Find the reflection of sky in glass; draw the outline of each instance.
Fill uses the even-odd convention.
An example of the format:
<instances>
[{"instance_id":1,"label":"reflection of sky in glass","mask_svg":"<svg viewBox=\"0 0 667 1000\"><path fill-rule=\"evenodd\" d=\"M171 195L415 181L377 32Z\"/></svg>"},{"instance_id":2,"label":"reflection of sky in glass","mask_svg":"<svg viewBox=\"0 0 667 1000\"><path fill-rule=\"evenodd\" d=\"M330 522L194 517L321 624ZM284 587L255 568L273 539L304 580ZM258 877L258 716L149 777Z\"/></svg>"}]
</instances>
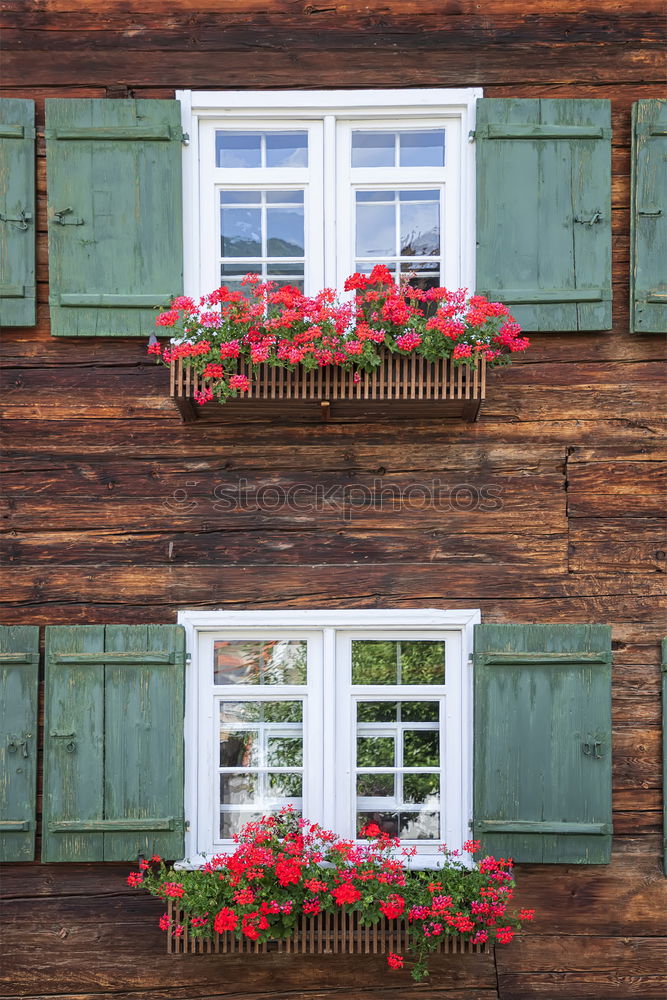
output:
<instances>
[{"instance_id":1,"label":"reflection of sky in glass","mask_svg":"<svg viewBox=\"0 0 667 1000\"><path fill-rule=\"evenodd\" d=\"M220 130L216 132L216 167L231 169L269 167L267 168L303 168L308 166L308 135L307 131L277 132L262 132Z\"/></svg>"},{"instance_id":2,"label":"reflection of sky in glass","mask_svg":"<svg viewBox=\"0 0 667 1000\"><path fill-rule=\"evenodd\" d=\"M352 130L352 141L351 164L352 168L384 167L444 167L445 132L441 129L430 129L426 130L404 130L388 132L377 130Z\"/></svg>"},{"instance_id":3,"label":"reflection of sky in glass","mask_svg":"<svg viewBox=\"0 0 667 1000\"><path fill-rule=\"evenodd\" d=\"M438 190L360 190L356 192L356 256L362 258L377 258L439 256L441 252L440 209L440 194Z\"/></svg>"}]
</instances>

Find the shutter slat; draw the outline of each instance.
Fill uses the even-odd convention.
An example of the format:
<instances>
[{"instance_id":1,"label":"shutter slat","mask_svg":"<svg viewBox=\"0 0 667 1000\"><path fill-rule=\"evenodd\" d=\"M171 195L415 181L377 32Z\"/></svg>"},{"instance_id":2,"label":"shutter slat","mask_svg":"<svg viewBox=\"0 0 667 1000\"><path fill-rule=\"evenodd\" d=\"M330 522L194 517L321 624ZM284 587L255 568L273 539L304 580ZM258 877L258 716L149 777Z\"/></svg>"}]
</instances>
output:
<instances>
[{"instance_id":1,"label":"shutter slat","mask_svg":"<svg viewBox=\"0 0 667 1000\"><path fill-rule=\"evenodd\" d=\"M165 307L172 296L182 292L182 257L181 130L179 101L167 100L46 99L46 116L51 332L56 336L147 336L154 328L156 309Z\"/></svg>"},{"instance_id":2,"label":"shutter slat","mask_svg":"<svg viewBox=\"0 0 667 1000\"><path fill-rule=\"evenodd\" d=\"M479 99L475 135L477 147L477 291L489 298L507 303L526 331L595 330L611 328L611 114L608 100Z\"/></svg>"},{"instance_id":3,"label":"shutter slat","mask_svg":"<svg viewBox=\"0 0 667 1000\"><path fill-rule=\"evenodd\" d=\"M475 628L474 833L482 840L484 852L524 862L608 863L611 844L611 630L604 626L546 625L480 625Z\"/></svg>"},{"instance_id":4,"label":"shutter slat","mask_svg":"<svg viewBox=\"0 0 667 1000\"><path fill-rule=\"evenodd\" d=\"M39 629L32 626L0 626L0 764L0 832L0 862L31 862L34 856L36 800L36 786Z\"/></svg>"},{"instance_id":5,"label":"shutter slat","mask_svg":"<svg viewBox=\"0 0 667 1000\"><path fill-rule=\"evenodd\" d=\"M631 210L631 267L630 300L631 332L642 333L667 333L667 98L637 101L633 106L632 179Z\"/></svg>"},{"instance_id":6,"label":"shutter slat","mask_svg":"<svg viewBox=\"0 0 667 1000\"><path fill-rule=\"evenodd\" d=\"M0 102L0 201L0 326L34 326L36 318L35 309L35 230L34 101L4 98Z\"/></svg>"},{"instance_id":7,"label":"shutter slat","mask_svg":"<svg viewBox=\"0 0 667 1000\"><path fill-rule=\"evenodd\" d=\"M76 626L47 629L47 710L45 758L44 859L50 861L118 861L156 854L173 859L182 857L184 849L183 782L184 632L180 626Z\"/></svg>"}]
</instances>

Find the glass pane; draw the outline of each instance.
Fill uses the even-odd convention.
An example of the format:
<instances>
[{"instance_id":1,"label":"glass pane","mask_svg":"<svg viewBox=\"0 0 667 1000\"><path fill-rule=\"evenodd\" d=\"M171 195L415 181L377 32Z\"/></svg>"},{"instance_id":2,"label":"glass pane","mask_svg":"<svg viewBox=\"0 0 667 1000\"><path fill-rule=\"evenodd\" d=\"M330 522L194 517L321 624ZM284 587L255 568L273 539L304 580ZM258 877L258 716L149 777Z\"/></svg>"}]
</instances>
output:
<instances>
[{"instance_id":1,"label":"glass pane","mask_svg":"<svg viewBox=\"0 0 667 1000\"><path fill-rule=\"evenodd\" d=\"M403 799L405 803L428 803L429 808L432 809L439 806L439 798L440 778L439 774L406 774L403 778Z\"/></svg>"},{"instance_id":2,"label":"glass pane","mask_svg":"<svg viewBox=\"0 0 667 1000\"><path fill-rule=\"evenodd\" d=\"M263 265L262 260L239 261L221 264L221 275L224 280L228 276L236 276L239 281L248 273L254 273L261 274ZM224 283L229 284L226 280Z\"/></svg>"},{"instance_id":3,"label":"glass pane","mask_svg":"<svg viewBox=\"0 0 667 1000\"><path fill-rule=\"evenodd\" d=\"M441 641L400 641L352 640L352 683L373 685L388 684L445 684L445 643Z\"/></svg>"},{"instance_id":4,"label":"glass pane","mask_svg":"<svg viewBox=\"0 0 667 1000\"><path fill-rule=\"evenodd\" d=\"M252 168L261 166L261 133L249 132L216 131L216 163L218 167L231 168Z\"/></svg>"},{"instance_id":5,"label":"glass pane","mask_svg":"<svg viewBox=\"0 0 667 1000\"><path fill-rule=\"evenodd\" d=\"M415 199L401 200L400 207L400 255L405 256L432 256L440 254L440 208L439 201L425 200L420 202Z\"/></svg>"},{"instance_id":6,"label":"glass pane","mask_svg":"<svg viewBox=\"0 0 667 1000\"><path fill-rule=\"evenodd\" d=\"M397 643L392 641L352 640L352 683L372 685L385 684L396 684L398 679Z\"/></svg>"},{"instance_id":7,"label":"glass pane","mask_svg":"<svg viewBox=\"0 0 667 1000\"><path fill-rule=\"evenodd\" d=\"M298 257L304 255L304 220L303 207L292 206L288 207L273 206L267 207L267 255L273 257Z\"/></svg>"},{"instance_id":8,"label":"glass pane","mask_svg":"<svg viewBox=\"0 0 667 1000\"><path fill-rule=\"evenodd\" d=\"M388 722L396 721L397 717L397 702L357 702L357 722Z\"/></svg>"},{"instance_id":9,"label":"glass pane","mask_svg":"<svg viewBox=\"0 0 667 1000\"><path fill-rule=\"evenodd\" d=\"M303 763L303 744L301 739L296 737L270 737L267 741L267 765L274 767L300 767Z\"/></svg>"},{"instance_id":10,"label":"glass pane","mask_svg":"<svg viewBox=\"0 0 667 1000\"><path fill-rule=\"evenodd\" d=\"M271 132L266 134L266 167L308 167L308 149L307 144L308 134L305 130L296 132Z\"/></svg>"},{"instance_id":11,"label":"glass pane","mask_svg":"<svg viewBox=\"0 0 667 1000\"><path fill-rule=\"evenodd\" d=\"M395 778L394 774L359 774L357 777L357 795L361 797L394 797L395 793Z\"/></svg>"},{"instance_id":12,"label":"glass pane","mask_svg":"<svg viewBox=\"0 0 667 1000\"><path fill-rule=\"evenodd\" d=\"M361 737L357 737L357 767L395 767L395 742L392 736L372 737Z\"/></svg>"},{"instance_id":13,"label":"glass pane","mask_svg":"<svg viewBox=\"0 0 667 1000\"><path fill-rule=\"evenodd\" d=\"M361 131L353 130L352 135L351 167L395 167L395 133L389 133L377 131Z\"/></svg>"},{"instance_id":14,"label":"glass pane","mask_svg":"<svg viewBox=\"0 0 667 1000\"><path fill-rule=\"evenodd\" d=\"M405 767L420 767L439 766L439 733L435 731L422 731L406 730L403 735L404 739L403 750L403 762Z\"/></svg>"},{"instance_id":15,"label":"glass pane","mask_svg":"<svg viewBox=\"0 0 667 1000\"><path fill-rule=\"evenodd\" d=\"M266 191L266 200L267 204L304 204L304 194L303 190L287 191L279 190L277 191Z\"/></svg>"},{"instance_id":16,"label":"glass pane","mask_svg":"<svg viewBox=\"0 0 667 1000\"><path fill-rule=\"evenodd\" d=\"M260 803L258 774L249 773L226 773L220 775L220 804L232 804Z\"/></svg>"},{"instance_id":17,"label":"glass pane","mask_svg":"<svg viewBox=\"0 0 667 1000\"><path fill-rule=\"evenodd\" d=\"M252 205L261 203L261 191L236 190L220 190L220 201L221 205Z\"/></svg>"},{"instance_id":18,"label":"glass pane","mask_svg":"<svg viewBox=\"0 0 667 1000\"><path fill-rule=\"evenodd\" d=\"M363 257L375 257L396 255L396 225L394 203L376 204L358 202L356 210L356 254Z\"/></svg>"},{"instance_id":19,"label":"glass pane","mask_svg":"<svg viewBox=\"0 0 667 1000\"><path fill-rule=\"evenodd\" d=\"M401 132L399 139L400 152L399 161L401 167L416 167L431 166L440 167L444 166L444 151L445 135L444 130L417 131Z\"/></svg>"},{"instance_id":20,"label":"glass pane","mask_svg":"<svg viewBox=\"0 0 667 1000\"><path fill-rule=\"evenodd\" d=\"M401 682L407 684L445 684L445 643L441 641L421 641L401 642L400 646L401 658Z\"/></svg>"},{"instance_id":21,"label":"glass pane","mask_svg":"<svg viewBox=\"0 0 667 1000\"><path fill-rule=\"evenodd\" d=\"M269 793L272 797L287 798L300 798L302 795L302 776L299 774L292 774L270 773L268 776L268 789Z\"/></svg>"},{"instance_id":22,"label":"glass pane","mask_svg":"<svg viewBox=\"0 0 667 1000\"><path fill-rule=\"evenodd\" d=\"M424 290L440 287L442 283L441 278L440 270L437 262L428 262L424 263L416 262L401 263L400 271L403 276L408 276L409 283L414 287ZM426 304L432 307L425 310L431 316L435 310L432 304ZM423 310L425 304L421 305Z\"/></svg>"},{"instance_id":23,"label":"glass pane","mask_svg":"<svg viewBox=\"0 0 667 1000\"><path fill-rule=\"evenodd\" d=\"M260 752L257 731L232 731L221 729L220 734L220 767L248 767L257 766L260 762Z\"/></svg>"},{"instance_id":24,"label":"glass pane","mask_svg":"<svg viewBox=\"0 0 667 1000\"><path fill-rule=\"evenodd\" d=\"M306 683L307 658L307 641L275 640L271 641L215 640L214 645L214 684L302 684Z\"/></svg>"},{"instance_id":25,"label":"glass pane","mask_svg":"<svg viewBox=\"0 0 667 1000\"><path fill-rule=\"evenodd\" d=\"M261 208L244 208L236 207L230 208L223 206L221 210L221 253L223 257L249 257L262 254L261 227Z\"/></svg>"},{"instance_id":26,"label":"glass pane","mask_svg":"<svg viewBox=\"0 0 667 1000\"><path fill-rule=\"evenodd\" d=\"M438 722L439 718L439 704L436 702L424 701L401 702L401 719L405 722Z\"/></svg>"},{"instance_id":27,"label":"glass pane","mask_svg":"<svg viewBox=\"0 0 667 1000\"><path fill-rule=\"evenodd\" d=\"M286 276L303 277L304 273L304 265L296 263L282 263L270 262L267 266L267 273L270 278L278 280Z\"/></svg>"},{"instance_id":28,"label":"glass pane","mask_svg":"<svg viewBox=\"0 0 667 1000\"><path fill-rule=\"evenodd\" d=\"M382 831L392 837L398 837L411 840L431 840L439 838L439 814L425 811L417 813L410 812L380 811L365 811L357 813L357 832L370 823L376 823Z\"/></svg>"},{"instance_id":29,"label":"glass pane","mask_svg":"<svg viewBox=\"0 0 667 1000\"><path fill-rule=\"evenodd\" d=\"M234 726L245 728L246 724L266 722L297 723L302 721L303 707L301 701L277 701L273 702L248 700L244 701L226 701L220 703L220 723L222 728L230 728Z\"/></svg>"},{"instance_id":30,"label":"glass pane","mask_svg":"<svg viewBox=\"0 0 667 1000\"><path fill-rule=\"evenodd\" d=\"M263 812L235 811L222 811L220 817L220 839L231 839L235 834L239 833L244 825L249 822L257 822L261 817Z\"/></svg>"}]
</instances>

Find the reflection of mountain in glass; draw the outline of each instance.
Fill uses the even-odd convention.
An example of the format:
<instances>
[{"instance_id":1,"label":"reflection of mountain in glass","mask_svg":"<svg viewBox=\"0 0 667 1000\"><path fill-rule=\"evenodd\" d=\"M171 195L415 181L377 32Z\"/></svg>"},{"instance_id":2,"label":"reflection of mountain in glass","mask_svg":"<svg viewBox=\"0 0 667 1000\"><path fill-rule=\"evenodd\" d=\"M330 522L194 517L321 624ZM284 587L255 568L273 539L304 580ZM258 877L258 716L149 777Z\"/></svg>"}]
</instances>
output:
<instances>
[{"instance_id":1,"label":"reflection of mountain in glass","mask_svg":"<svg viewBox=\"0 0 667 1000\"><path fill-rule=\"evenodd\" d=\"M400 250L401 256L437 256L439 253L439 228L433 228L423 232L414 231L402 236L402 245Z\"/></svg>"},{"instance_id":2,"label":"reflection of mountain in glass","mask_svg":"<svg viewBox=\"0 0 667 1000\"><path fill-rule=\"evenodd\" d=\"M222 238L222 257L256 257L261 256L261 245L259 237L255 238L253 233L249 238L237 237ZM304 257L304 248L296 243L277 237L267 239L267 256L272 257Z\"/></svg>"}]
</instances>

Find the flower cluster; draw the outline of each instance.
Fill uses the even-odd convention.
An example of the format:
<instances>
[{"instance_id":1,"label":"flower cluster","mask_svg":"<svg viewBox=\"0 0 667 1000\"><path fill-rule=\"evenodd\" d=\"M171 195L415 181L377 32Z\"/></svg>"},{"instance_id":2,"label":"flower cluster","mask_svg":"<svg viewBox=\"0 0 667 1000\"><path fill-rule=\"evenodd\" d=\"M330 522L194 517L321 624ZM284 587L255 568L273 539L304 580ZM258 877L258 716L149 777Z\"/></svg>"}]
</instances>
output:
<instances>
[{"instance_id":1,"label":"flower cluster","mask_svg":"<svg viewBox=\"0 0 667 1000\"><path fill-rule=\"evenodd\" d=\"M187 929L195 937L231 932L237 937L263 941L288 937L303 914L312 915L344 909L358 914L361 925L376 924L380 918L405 921L410 952L414 960L412 974L417 981L428 974L427 959L446 935L456 934L479 944L490 940L508 944L522 921L533 919L533 911L521 910L517 918L509 913L513 887L512 860L487 857L468 865L454 852L444 851L444 860L436 872L412 870L406 860L412 849L406 849L372 823L361 831L362 842L341 839L331 832L296 816L288 806L279 813L245 825L237 837L234 853L214 856L200 870L175 872L155 857L141 872L131 873L127 881L133 887L140 885L163 900L176 899L183 913L179 924L164 913L159 922L160 929L178 937ZM387 961L392 970L402 968L405 957L392 952ZM475 854L481 845L471 840L462 846L469 855Z\"/></svg>"},{"instance_id":2,"label":"flower cluster","mask_svg":"<svg viewBox=\"0 0 667 1000\"><path fill-rule=\"evenodd\" d=\"M450 357L455 365L474 365L482 355L491 366L508 363L512 354L526 350L530 343L504 305L478 295L468 296L465 288L450 292L445 288L421 289L406 282L397 285L386 265L376 265L368 276L357 272L344 282L348 297L339 298L333 289L325 288L314 297L306 296L296 287L261 281L257 275L249 274L243 279L244 291L220 287L198 301L183 295L173 299L170 309L157 317L156 326L174 332L170 344L151 343L148 350L167 364L179 358L207 381L204 389L197 392L196 401L202 404L216 398L221 402L250 389L250 379L261 363L292 370L301 365L306 371L331 366L357 371L371 371L380 364L385 350L407 356L418 355L431 362Z\"/></svg>"}]
</instances>

